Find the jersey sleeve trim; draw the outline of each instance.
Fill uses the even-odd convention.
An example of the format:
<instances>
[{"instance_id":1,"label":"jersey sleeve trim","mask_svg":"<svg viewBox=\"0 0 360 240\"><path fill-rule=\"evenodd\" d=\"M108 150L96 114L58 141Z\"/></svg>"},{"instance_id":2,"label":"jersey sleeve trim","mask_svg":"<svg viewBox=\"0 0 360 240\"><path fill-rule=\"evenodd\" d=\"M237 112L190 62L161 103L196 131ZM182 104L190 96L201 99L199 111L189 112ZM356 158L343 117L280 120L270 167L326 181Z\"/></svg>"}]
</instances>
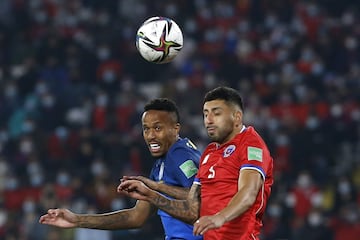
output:
<instances>
[{"instance_id":1,"label":"jersey sleeve trim","mask_svg":"<svg viewBox=\"0 0 360 240\"><path fill-rule=\"evenodd\" d=\"M193 183L194 184L201 185L200 180L199 178L195 177Z\"/></svg>"},{"instance_id":2,"label":"jersey sleeve trim","mask_svg":"<svg viewBox=\"0 0 360 240\"><path fill-rule=\"evenodd\" d=\"M242 170L249 169L258 171L261 175L263 179L264 180L265 180L265 176L266 176L263 169L261 167L253 165L247 164L243 165L240 169L240 171Z\"/></svg>"}]
</instances>

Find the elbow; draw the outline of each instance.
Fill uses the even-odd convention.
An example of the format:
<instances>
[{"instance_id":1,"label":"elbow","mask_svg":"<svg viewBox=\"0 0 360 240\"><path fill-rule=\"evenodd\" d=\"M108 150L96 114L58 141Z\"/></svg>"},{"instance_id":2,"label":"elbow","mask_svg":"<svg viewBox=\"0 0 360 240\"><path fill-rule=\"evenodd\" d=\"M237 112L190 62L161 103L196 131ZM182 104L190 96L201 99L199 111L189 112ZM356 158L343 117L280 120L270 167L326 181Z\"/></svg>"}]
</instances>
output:
<instances>
[{"instance_id":1,"label":"elbow","mask_svg":"<svg viewBox=\"0 0 360 240\"><path fill-rule=\"evenodd\" d=\"M134 229L141 228L145 223L146 221L147 220L140 217L139 217L137 218L136 218L130 221L132 222L129 223L129 227L130 229Z\"/></svg>"},{"instance_id":2,"label":"elbow","mask_svg":"<svg viewBox=\"0 0 360 240\"><path fill-rule=\"evenodd\" d=\"M144 224L144 222L137 221L139 222L135 222L132 224L132 228L134 229L141 228Z\"/></svg>"}]
</instances>

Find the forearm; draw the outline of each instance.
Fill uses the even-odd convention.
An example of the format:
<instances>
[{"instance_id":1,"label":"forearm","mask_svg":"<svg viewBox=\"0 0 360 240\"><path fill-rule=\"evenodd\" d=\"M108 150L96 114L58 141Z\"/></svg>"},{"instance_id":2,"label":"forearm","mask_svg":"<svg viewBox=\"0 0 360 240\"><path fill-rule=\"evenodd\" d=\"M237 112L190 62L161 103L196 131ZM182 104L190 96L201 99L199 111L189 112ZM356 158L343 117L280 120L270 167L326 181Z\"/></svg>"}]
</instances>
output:
<instances>
[{"instance_id":1,"label":"forearm","mask_svg":"<svg viewBox=\"0 0 360 240\"><path fill-rule=\"evenodd\" d=\"M171 200L160 194L157 194L156 196L151 199L151 203L158 207L160 209L166 212L172 216L183 221L187 223L192 224L197 220L199 216L199 212L198 210L199 208L196 204L192 203L192 204L187 200Z\"/></svg>"},{"instance_id":2,"label":"forearm","mask_svg":"<svg viewBox=\"0 0 360 240\"><path fill-rule=\"evenodd\" d=\"M186 200L172 200L157 192L153 191L150 192L151 197L149 198L151 203L160 209L166 212L172 216L190 224L192 224L199 218L200 204L200 186L193 184L189 192Z\"/></svg>"},{"instance_id":3,"label":"forearm","mask_svg":"<svg viewBox=\"0 0 360 240\"><path fill-rule=\"evenodd\" d=\"M100 214L78 214L77 217L78 221L77 226L81 228L101 229L104 230L112 230L121 229L136 228L140 226L136 221L133 221L133 218L128 210L121 210L120 211L108 213Z\"/></svg>"},{"instance_id":4,"label":"forearm","mask_svg":"<svg viewBox=\"0 0 360 240\"><path fill-rule=\"evenodd\" d=\"M255 202L260 190L263 185L263 180L261 176L257 171L251 170L242 170L238 182L238 191L230 201L226 207L218 213L225 218L226 222L230 221L239 216L248 210Z\"/></svg>"},{"instance_id":5,"label":"forearm","mask_svg":"<svg viewBox=\"0 0 360 240\"><path fill-rule=\"evenodd\" d=\"M230 221L239 216L245 212L251 207L255 200L255 198L242 197L237 194L229 203L225 208L218 213L218 214L222 215L225 218L226 222Z\"/></svg>"},{"instance_id":6,"label":"forearm","mask_svg":"<svg viewBox=\"0 0 360 240\"><path fill-rule=\"evenodd\" d=\"M161 182L159 182L156 190L173 198L178 199L184 200L187 199L189 191L190 188L179 187L173 186L168 185Z\"/></svg>"}]
</instances>

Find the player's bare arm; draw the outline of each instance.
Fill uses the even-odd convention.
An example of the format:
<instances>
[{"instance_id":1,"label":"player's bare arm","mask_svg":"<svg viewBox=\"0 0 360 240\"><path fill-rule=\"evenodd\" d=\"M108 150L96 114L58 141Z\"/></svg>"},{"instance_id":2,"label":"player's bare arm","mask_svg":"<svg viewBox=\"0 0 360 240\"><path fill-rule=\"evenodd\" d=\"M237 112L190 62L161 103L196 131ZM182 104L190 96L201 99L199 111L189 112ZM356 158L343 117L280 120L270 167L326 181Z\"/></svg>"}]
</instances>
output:
<instances>
[{"instance_id":1,"label":"player's bare arm","mask_svg":"<svg viewBox=\"0 0 360 240\"><path fill-rule=\"evenodd\" d=\"M132 208L109 213L99 214L76 214L66 209L49 209L47 214L41 216L39 221L40 223L65 228L72 228L76 227L109 230L122 229L137 228L143 225L146 220L155 209L150 203L143 201L137 201L136 205Z\"/></svg>"},{"instance_id":2,"label":"player's bare arm","mask_svg":"<svg viewBox=\"0 0 360 240\"><path fill-rule=\"evenodd\" d=\"M176 199L180 199L185 200L187 199L190 188L188 188L173 186L168 185L161 181L157 182L143 176L124 176L122 180L120 181L132 179L141 181L150 188L154 190L162 193L172 197Z\"/></svg>"},{"instance_id":3,"label":"player's bare arm","mask_svg":"<svg viewBox=\"0 0 360 240\"><path fill-rule=\"evenodd\" d=\"M200 186L196 184L193 184L189 192L186 200L172 200L165 197L159 194L153 199L152 203L159 208L165 211L169 214L188 223L193 224L199 216L200 204Z\"/></svg>"},{"instance_id":4,"label":"player's bare arm","mask_svg":"<svg viewBox=\"0 0 360 240\"><path fill-rule=\"evenodd\" d=\"M263 184L263 180L259 172L252 170L242 170L238 182L238 191L225 208L216 214L211 216L203 216L198 220L194 223L194 235L200 235L204 234L208 230L221 227L224 223L230 221L239 216L249 209L253 205L260 190Z\"/></svg>"},{"instance_id":5,"label":"player's bare arm","mask_svg":"<svg viewBox=\"0 0 360 240\"><path fill-rule=\"evenodd\" d=\"M248 170L242 170L238 182L238 191L236 195L232 199L229 203L227 207L223 209L220 213L225 217L226 221L230 221L243 213L249 209L253 205L260 190L263 184L263 179L261 175L258 171L252 170L246 169Z\"/></svg>"},{"instance_id":6,"label":"player's bare arm","mask_svg":"<svg viewBox=\"0 0 360 240\"><path fill-rule=\"evenodd\" d=\"M118 188L118 192L123 192L129 196L133 198L148 201L160 209L166 212L172 216L181 220L188 223L193 224L199 216L200 202L200 185L193 184L189 192L188 196L186 200L180 200L170 199L161 194L160 193L149 188L142 182L137 180L128 180L121 183Z\"/></svg>"}]
</instances>

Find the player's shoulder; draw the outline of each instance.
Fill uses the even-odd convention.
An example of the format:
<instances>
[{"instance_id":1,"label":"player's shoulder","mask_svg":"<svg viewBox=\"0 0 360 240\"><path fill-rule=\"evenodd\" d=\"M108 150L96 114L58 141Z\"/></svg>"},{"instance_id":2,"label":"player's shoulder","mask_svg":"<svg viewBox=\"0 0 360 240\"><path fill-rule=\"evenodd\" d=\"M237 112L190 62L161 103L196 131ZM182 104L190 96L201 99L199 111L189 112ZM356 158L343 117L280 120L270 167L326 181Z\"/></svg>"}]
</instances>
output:
<instances>
[{"instance_id":1,"label":"player's shoulder","mask_svg":"<svg viewBox=\"0 0 360 240\"><path fill-rule=\"evenodd\" d=\"M193 151L197 152L199 151L196 145L188 138L179 138L171 147L169 150L169 152L182 151L188 151L193 152Z\"/></svg>"},{"instance_id":2,"label":"player's shoulder","mask_svg":"<svg viewBox=\"0 0 360 240\"><path fill-rule=\"evenodd\" d=\"M241 142L248 141L256 141L261 140L261 136L259 134L255 129L255 128L251 126L246 126L243 131L236 136L235 139L237 141L243 141Z\"/></svg>"}]
</instances>

